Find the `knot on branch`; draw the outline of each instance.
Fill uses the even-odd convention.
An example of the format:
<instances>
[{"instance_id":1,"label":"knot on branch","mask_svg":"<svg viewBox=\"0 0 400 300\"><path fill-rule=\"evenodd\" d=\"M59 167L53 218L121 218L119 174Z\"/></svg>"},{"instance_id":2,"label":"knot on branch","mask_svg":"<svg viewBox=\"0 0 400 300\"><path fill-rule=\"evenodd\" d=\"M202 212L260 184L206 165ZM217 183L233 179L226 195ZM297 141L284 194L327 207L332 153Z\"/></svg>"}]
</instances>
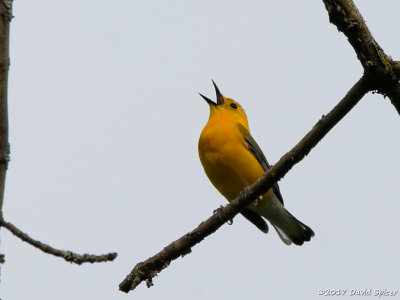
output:
<instances>
[{"instance_id":1,"label":"knot on branch","mask_svg":"<svg viewBox=\"0 0 400 300\"><path fill-rule=\"evenodd\" d=\"M12 10L12 6L13 0L1 0L0 3L0 4L2 7L0 10L0 12L1 16L7 20L7 21L11 21L12 17L13 19Z\"/></svg>"},{"instance_id":2,"label":"knot on branch","mask_svg":"<svg viewBox=\"0 0 400 300\"><path fill-rule=\"evenodd\" d=\"M0 164L4 164L7 169L8 165L8 164L10 160L10 144L7 143L1 150L0 148Z\"/></svg>"}]
</instances>

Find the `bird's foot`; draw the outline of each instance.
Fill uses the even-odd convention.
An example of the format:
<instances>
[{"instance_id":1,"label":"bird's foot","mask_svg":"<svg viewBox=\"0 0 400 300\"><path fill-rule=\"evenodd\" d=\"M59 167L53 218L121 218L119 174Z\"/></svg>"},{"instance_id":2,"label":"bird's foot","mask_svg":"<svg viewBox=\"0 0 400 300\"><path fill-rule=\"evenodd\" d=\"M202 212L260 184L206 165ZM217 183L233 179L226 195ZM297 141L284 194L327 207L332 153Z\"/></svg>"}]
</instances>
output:
<instances>
[{"instance_id":1,"label":"bird's foot","mask_svg":"<svg viewBox=\"0 0 400 300\"><path fill-rule=\"evenodd\" d=\"M222 205L220 205L220 207L216 209L213 210L213 214L217 214L218 215L220 211L224 206Z\"/></svg>"},{"instance_id":2,"label":"bird's foot","mask_svg":"<svg viewBox=\"0 0 400 300\"><path fill-rule=\"evenodd\" d=\"M249 191L249 187L245 186L247 187L245 187L240 191L239 196L241 199L246 198L247 198Z\"/></svg>"}]
</instances>

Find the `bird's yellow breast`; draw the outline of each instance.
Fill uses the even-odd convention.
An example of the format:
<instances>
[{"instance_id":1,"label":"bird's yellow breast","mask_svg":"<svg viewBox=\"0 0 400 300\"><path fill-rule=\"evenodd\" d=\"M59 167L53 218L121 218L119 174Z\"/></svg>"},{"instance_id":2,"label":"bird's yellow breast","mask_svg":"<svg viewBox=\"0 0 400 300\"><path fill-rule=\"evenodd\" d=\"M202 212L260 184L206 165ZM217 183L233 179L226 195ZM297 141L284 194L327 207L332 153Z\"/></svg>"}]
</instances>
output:
<instances>
[{"instance_id":1,"label":"bird's yellow breast","mask_svg":"<svg viewBox=\"0 0 400 300\"><path fill-rule=\"evenodd\" d=\"M237 122L227 116L219 115L209 119L201 134L198 146L200 159L206 173L211 182L222 195L229 200L234 199L244 187L248 186L255 182L265 172L251 152L247 149L245 140L240 131Z\"/></svg>"}]
</instances>

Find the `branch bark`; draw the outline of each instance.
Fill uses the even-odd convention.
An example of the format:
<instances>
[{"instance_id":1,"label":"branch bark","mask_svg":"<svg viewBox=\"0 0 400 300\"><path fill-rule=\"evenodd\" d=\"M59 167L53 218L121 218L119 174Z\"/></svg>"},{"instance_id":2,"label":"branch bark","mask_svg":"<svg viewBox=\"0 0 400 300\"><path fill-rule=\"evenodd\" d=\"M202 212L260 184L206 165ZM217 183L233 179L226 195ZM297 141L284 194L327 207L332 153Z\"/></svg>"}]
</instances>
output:
<instances>
[{"instance_id":1,"label":"branch bark","mask_svg":"<svg viewBox=\"0 0 400 300\"><path fill-rule=\"evenodd\" d=\"M124 292L128 292L136 288L142 281L146 281L148 287L152 285L152 278L154 277L165 268L174 260L191 252L191 247L202 241L206 237L214 232L226 222L230 220L259 196L272 187L274 183L280 180L296 163L300 162L337 123L349 112L370 89L371 82L367 76L363 76L352 88L347 94L327 115L322 117L302 140L286 154L274 165L256 182L251 186L242 191L240 195L227 205L218 210L218 212L203 222L195 229L170 244L157 254L143 262L138 263L120 284L119 289Z\"/></svg>"},{"instance_id":2,"label":"branch bark","mask_svg":"<svg viewBox=\"0 0 400 300\"><path fill-rule=\"evenodd\" d=\"M4 193L5 189L6 171L8 166L9 158L8 123L7 98L8 75L9 63L9 36L10 22L12 18L12 0L0 0L0 227L6 228L16 236L35 247L49 254L63 258L67 261L78 264L88 262L92 263L96 262L113 261L116 257L118 253L110 253L102 255L97 255L85 254L81 255L68 251L56 249L39 241L35 240L12 224L4 220L3 212ZM4 255L0 254L0 263L4 263Z\"/></svg>"},{"instance_id":3,"label":"branch bark","mask_svg":"<svg viewBox=\"0 0 400 300\"><path fill-rule=\"evenodd\" d=\"M2 209L3 207L6 176L6 172L9 160L8 126L7 90L8 84L9 53L9 25L12 18L12 3L7 1L2 0L0 3L0 221L3 217ZM0 264L5 262L4 254L0 254Z\"/></svg>"},{"instance_id":4,"label":"branch bark","mask_svg":"<svg viewBox=\"0 0 400 300\"><path fill-rule=\"evenodd\" d=\"M0 218L2 218L2 211L4 196L6 174L9 158L8 127L7 89L8 83L9 55L9 27L12 16L11 1L1 1L0 4Z\"/></svg>"},{"instance_id":5,"label":"branch bark","mask_svg":"<svg viewBox=\"0 0 400 300\"><path fill-rule=\"evenodd\" d=\"M375 84L375 89L384 96L388 96L400 115L400 87L399 83L400 75L400 62L392 60L390 56L386 55L384 51L375 40L368 28L361 14L352 0L323 0L328 13L330 22L335 25L339 31L343 32L355 51L359 60L364 68L364 72L374 79L371 83Z\"/></svg>"}]
</instances>

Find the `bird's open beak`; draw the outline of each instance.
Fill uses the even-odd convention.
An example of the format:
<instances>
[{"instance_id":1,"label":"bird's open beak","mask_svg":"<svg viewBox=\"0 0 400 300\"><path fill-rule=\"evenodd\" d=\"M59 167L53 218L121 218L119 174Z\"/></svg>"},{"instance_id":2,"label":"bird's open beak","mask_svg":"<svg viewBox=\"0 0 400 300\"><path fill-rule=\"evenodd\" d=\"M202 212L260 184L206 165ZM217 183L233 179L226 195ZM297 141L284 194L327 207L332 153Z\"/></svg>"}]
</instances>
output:
<instances>
[{"instance_id":1,"label":"bird's open beak","mask_svg":"<svg viewBox=\"0 0 400 300\"><path fill-rule=\"evenodd\" d=\"M217 105L220 105L224 104L224 100L223 95L222 95L214 81L212 80L216 93L217 101Z\"/></svg>"},{"instance_id":2,"label":"bird's open beak","mask_svg":"<svg viewBox=\"0 0 400 300\"><path fill-rule=\"evenodd\" d=\"M200 93L198 94L210 105L215 106L218 104L216 103L210 99Z\"/></svg>"},{"instance_id":3,"label":"bird's open beak","mask_svg":"<svg viewBox=\"0 0 400 300\"><path fill-rule=\"evenodd\" d=\"M207 97L199 93L200 96L210 105L211 105L215 106L224 104L224 100L223 95L222 95L214 81L212 80L216 93L217 103L216 103Z\"/></svg>"}]
</instances>

